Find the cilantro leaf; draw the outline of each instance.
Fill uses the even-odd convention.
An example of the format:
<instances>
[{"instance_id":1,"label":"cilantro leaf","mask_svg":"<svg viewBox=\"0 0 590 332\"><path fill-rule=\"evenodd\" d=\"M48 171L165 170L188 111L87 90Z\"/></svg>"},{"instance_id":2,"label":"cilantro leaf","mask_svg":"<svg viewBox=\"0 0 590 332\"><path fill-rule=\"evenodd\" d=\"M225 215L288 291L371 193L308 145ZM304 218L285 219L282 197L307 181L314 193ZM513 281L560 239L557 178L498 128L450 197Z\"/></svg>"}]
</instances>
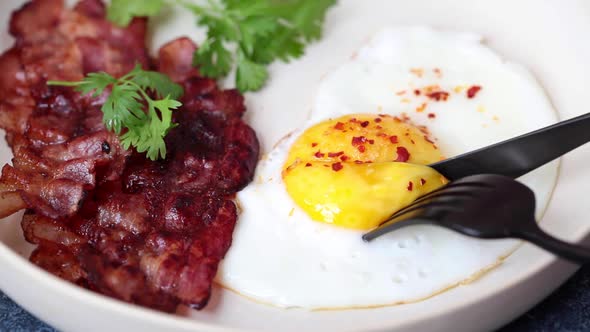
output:
<instances>
[{"instance_id":1,"label":"cilantro leaf","mask_svg":"<svg viewBox=\"0 0 590 332\"><path fill-rule=\"evenodd\" d=\"M200 70L203 75L215 78L224 77L230 72L232 60L237 60L236 87L243 92L261 89L268 78L268 72L265 66L278 59L285 61L303 56L305 44L320 38L324 19L329 8L335 4L337 0L262 0L254 1L232 0L208 1L209 6L192 4L183 4L199 17L198 24L207 28L208 39L203 43L194 58L194 63ZM234 51L238 56L231 56Z\"/></svg>"},{"instance_id":2,"label":"cilantro leaf","mask_svg":"<svg viewBox=\"0 0 590 332\"><path fill-rule=\"evenodd\" d=\"M150 71L145 71L140 68L142 67L137 64L133 71L129 73L130 77L130 80L138 85L144 90L149 90L157 94L161 98L168 96L173 99L179 99L183 94L183 90L181 86L172 82L168 77L158 72Z\"/></svg>"},{"instance_id":3,"label":"cilantro leaf","mask_svg":"<svg viewBox=\"0 0 590 332\"><path fill-rule=\"evenodd\" d=\"M160 12L161 9L165 3L165 0L112 0L107 10L107 18L112 22L119 26L124 27L128 25L134 17L153 16Z\"/></svg>"},{"instance_id":4,"label":"cilantro leaf","mask_svg":"<svg viewBox=\"0 0 590 332\"><path fill-rule=\"evenodd\" d=\"M268 77L268 72L265 66L278 59L287 62L304 54L305 45L320 38L322 33L322 26L329 8L336 4L337 0L211 0L195 2L184 0L113 0L109 8L109 19L120 25L128 24L133 16L154 16L164 4L179 4L193 13L197 18L197 24L207 29L207 38L194 54L194 64L204 76L215 78L226 77L230 72L236 63L236 86L242 92L255 91L263 87Z\"/></svg>"},{"instance_id":5,"label":"cilantro leaf","mask_svg":"<svg viewBox=\"0 0 590 332\"><path fill-rule=\"evenodd\" d=\"M160 73L152 71L145 71L138 65L127 74L117 79L106 73L91 73L80 82L69 82L49 81L47 85L69 86L84 94L90 94L94 97L101 95L110 86L111 92L101 109L103 113L103 123L107 129L119 135L122 145L126 150L134 146L139 153L145 152L148 158L154 160L166 157L166 147L164 139L170 129L176 125L172 121L172 112L182 105L178 100L184 93L181 86L172 82L168 77ZM151 95L155 95L160 99L153 99Z\"/></svg>"},{"instance_id":6,"label":"cilantro leaf","mask_svg":"<svg viewBox=\"0 0 590 332\"><path fill-rule=\"evenodd\" d=\"M222 41L215 39L209 39L199 47L194 56L194 64L204 64L201 68L201 73L206 76L211 77L222 77L226 75L231 71L233 59L230 51L225 48Z\"/></svg>"},{"instance_id":7,"label":"cilantro leaf","mask_svg":"<svg viewBox=\"0 0 590 332\"><path fill-rule=\"evenodd\" d=\"M299 1L291 1L291 3L287 3L282 11L283 18L290 22L307 42L318 40L321 36L323 22L328 9L332 6L336 4L336 0L319 0L309 1L301 0Z\"/></svg>"},{"instance_id":8,"label":"cilantro leaf","mask_svg":"<svg viewBox=\"0 0 590 332\"><path fill-rule=\"evenodd\" d=\"M236 78L236 84L237 88L241 91L254 91L259 90L263 86L266 81L268 77L268 72L266 68L263 64L256 63L250 60L240 51L238 58L239 58L237 67Z\"/></svg>"}]
</instances>

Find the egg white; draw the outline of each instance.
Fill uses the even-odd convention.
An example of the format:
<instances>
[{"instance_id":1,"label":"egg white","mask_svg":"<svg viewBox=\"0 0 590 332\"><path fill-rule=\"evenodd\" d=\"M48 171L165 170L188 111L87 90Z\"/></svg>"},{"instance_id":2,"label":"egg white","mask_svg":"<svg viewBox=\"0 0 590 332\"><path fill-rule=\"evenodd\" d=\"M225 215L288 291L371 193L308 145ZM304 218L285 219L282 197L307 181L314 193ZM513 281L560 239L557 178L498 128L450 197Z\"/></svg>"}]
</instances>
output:
<instances>
[{"instance_id":1,"label":"egg white","mask_svg":"<svg viewBox=\"0 0 590 332\"><path fill-rule=\"evenodd\" d=\"M472 34L445 32L419 27L384 29L358 51L351 61L324 77L319 87L308 122L301 129L279 143L260 163L254 182L237 195L237 201L241 210L232 245L220 268L217 281L226 287L255 300L283 307L299 307L312 309L368 307L411 302L426 298L467 280L496 265L514 250L519 241L511 240L480 240L466 237L447 230L431 226L408 227L382 237L370 243L361 241L362 232L344 229L312 221L290 198L281 179L281 169L291 145L303 129L324 120L352 113L385 113L395 115L407 113L416 124L427 125L444 154L449 157L533 130L556 121L556 116L547 97L533 77L522 67L505 61L481 43L481 37ZM395 93L437 83L446 91L458 86L480 85L484 88L473 100L453 93L447 102L429 102L425 112L416 112L416 108L425 100ZM557 173L557 164L551 164L521 179L533 188L538 198L538 216L542 213L550 197ZM412 68L424 68L424 75L419 77L411 72ZM434 68L440 69L442 77L432 72ZM429 119L427 113L436 113L436 119ZM280 110L274 113L280 122Z\"/></svg>"}]
</instances>

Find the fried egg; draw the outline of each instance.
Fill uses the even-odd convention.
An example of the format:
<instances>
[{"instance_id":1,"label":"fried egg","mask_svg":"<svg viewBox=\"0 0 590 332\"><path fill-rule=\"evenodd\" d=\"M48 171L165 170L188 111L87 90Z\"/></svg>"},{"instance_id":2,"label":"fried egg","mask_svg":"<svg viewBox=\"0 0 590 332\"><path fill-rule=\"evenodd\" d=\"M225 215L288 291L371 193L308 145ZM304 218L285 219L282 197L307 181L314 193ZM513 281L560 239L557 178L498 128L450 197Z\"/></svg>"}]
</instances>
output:
<instances>
[{"instance_id":1,"label":"fried egg","mask_svg":"<svg viewBox=\"0 0 590 332\"><path fill-rule=\"evenodd\" d=\"M232 245L218 272L217 282L225 287L254 300L285 308L340 309L382 306L418 301L470 280L497 265L514 250L518 242L513 240L482 240L466 237L448 230L432 226L416 226L404 228L367 243L361 241L362 234L417 197L443 185L447 179L425 165L518 135L555 122L556 116L546 95L530 73L522 67L505 61L482 43L481 37L472 34L440 31L420 27L386 28L375 35L352 56L351 60L322 78L307 122L279 142L261 159L254 182L238 194L236 200L241 210ZM536 192L540 216L549 199L556 178L556 165L553 164L522 178Z\"/></svg>"}]
</instances>

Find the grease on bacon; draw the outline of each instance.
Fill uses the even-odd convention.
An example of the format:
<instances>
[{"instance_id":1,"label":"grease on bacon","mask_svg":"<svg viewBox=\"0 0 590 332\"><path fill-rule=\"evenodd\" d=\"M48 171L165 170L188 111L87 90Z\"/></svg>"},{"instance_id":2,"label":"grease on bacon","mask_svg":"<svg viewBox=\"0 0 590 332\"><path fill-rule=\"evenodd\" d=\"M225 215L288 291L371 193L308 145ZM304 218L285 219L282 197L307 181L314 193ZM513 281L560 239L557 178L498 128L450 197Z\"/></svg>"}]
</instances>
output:
<instances>
[{"instance_id":1,"label":"grease on bacon","mask_svg":"<svg viewBox=\"0 0 590 332\"><path fill-rule=\"evenodd\" d=\"M220 90L213 80L201 77L192 66L192 55L196 47L189 39L181 38L163 46L156 61L150 60L145 47L146 20L136 19L125 29L114 27L104 19L105 7L99 0L84 0L70 10L59 0L34 0L13 14L9 30L16 39L15 46L0 57L0 124L14 153L12 165L4 165L0 182L0 216L7 216L25 208L22 225L26 240L38 246L31 256L31 261L56 275L86 288L126 301L166 311L174 311L179 303L201 309L207 303L218 264L230 246L237 213L232 196L252 179L259 151L255 132L240 119L245 110L243 97L236 90ZM46 80L79 80L89 72L104 71L117 77L131 70L136 63L163 72L184 87L183 107L176 112L174 121L180 124L165 137L169 152L166 160L150 161L140 154L122 149L116 136L103 127L100 107L108 92L96 99L81 95L68 88L46 86Z\"/></svg>"}]
</instances>

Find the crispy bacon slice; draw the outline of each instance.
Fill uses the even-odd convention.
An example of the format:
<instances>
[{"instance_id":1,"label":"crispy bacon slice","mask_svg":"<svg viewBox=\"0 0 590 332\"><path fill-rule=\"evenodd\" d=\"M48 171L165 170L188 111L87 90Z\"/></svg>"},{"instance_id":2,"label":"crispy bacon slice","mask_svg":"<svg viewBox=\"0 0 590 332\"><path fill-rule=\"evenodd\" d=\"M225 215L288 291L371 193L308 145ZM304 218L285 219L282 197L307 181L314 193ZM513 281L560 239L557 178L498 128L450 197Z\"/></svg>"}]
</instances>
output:
<instances>
[{"instance_id":1,"label":"crispy bacon slice","mask_svg":"<svg viewBox=\"0 0 590 332\"><path fill-rule=\"evenodd\" d=\"M27 208L22 223L25 238L38 246L31 256L31 261L56 275L86 288L126 301L166 311L174 311L179 303L199 308L206 305L218 264L230 246L237 213L232 196L252 180L259 152L258 142L254 131L241 120L245 110L243 97L235 90L219 90L215 81L200 76L198 70L192 67L192 56L196 47L189 39L180 38L162 47L157 61L149 60L144 43L146 22L137 19L126 29L117 28L106 22L104 5L98 0L83 0L71 10L64 7L62 0L34 0L13 14L9 29L16 39L15 46L0 57L0 71L7 73L0 78L0 126L7 131L7 139L14 153L12 165L5 165L0 180L0 217ZM166 160L150 161L144 155L122 149L116 136L104 129L100 108L106 94L96 99L81 95L68 88L46 87L46 80L78 80L91 71L105 71L117 77L131 70L135 63L163 72L185 88L183 105L173 116L179 126L171 130L166 139L168 154Z\"/></svg>"}]
</instances>

